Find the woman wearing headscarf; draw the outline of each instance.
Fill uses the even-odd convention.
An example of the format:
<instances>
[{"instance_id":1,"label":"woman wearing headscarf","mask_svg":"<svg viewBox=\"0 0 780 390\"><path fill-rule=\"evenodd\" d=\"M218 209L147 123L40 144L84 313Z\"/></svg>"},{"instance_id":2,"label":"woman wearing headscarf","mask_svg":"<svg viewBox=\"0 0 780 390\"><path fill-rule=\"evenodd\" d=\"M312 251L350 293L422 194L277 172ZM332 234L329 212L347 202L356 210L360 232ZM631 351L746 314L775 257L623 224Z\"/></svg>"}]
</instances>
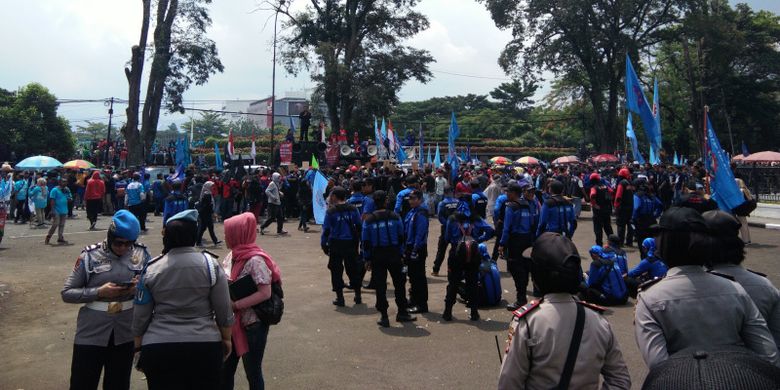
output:
<instances>
[{"instance_id":1,"label":"woman wearing headscarf","mask_svg":"<svg viewBox=\"0 0 780 390\"><path fill-rule=\"evenodd\" d=\"M198 226L199 226L196 246L202 246L202 237L207 228L214 245L218 245L220 242L215 234L214 229L213 214L214 208L213 204L212 189L214 182L208 181L203 184L197 205L198 215Z\"/></svg>"},{"instance_id":2,"label":"woman wearing headscarf","mask_svg":"<svg viewBox=\"0 0 780 390\"><path fill-rule=\"evenodd\" d=\"M47 204L48 198L48 189L46 185L46 178L39 178L35 181L37 185L32 188L29 193L29 196L33 201L35 209L37 224L36 222L36 227L43 226L45 221L45 208Z\"/></svg>"},{"instance_id":3,"label":"woman wearing headscarf","mask_svg":"<svg viewBox=\"0 0 780 390\"><path fill-rule=\"evenodd\" d=\"M91 177L87 182L85 193L84 197L86 201L86 205L87 217L90 222L90 230L94 230L98 215L102 210L103 199L106 192L105 184L100 177L100 171L94 171Z\"/></svg>"},{"instance_id":4,"label":"woman wearing headscarf","mask_svg":"<svg viewBox=\"0 0 780 390\"><path fill-rule=\"evenodd\" d=\"M231 251L223 261L223 266L232 283L249 274L257 287L257 292L232 302L233 311L236 319L232 328L233 351L225 362L223 369L222 390L233 390L234 378L239 358L243 361L244 369L251 390L264 389L264 383L262 371L262 362L270 325L259 320L252 307L271 297L271 283L281 282L281 275L278 267L271 257L256 244L256 217L250 212L246 212L225 221L225 240Z\"/></svg>"},{"instance_id":5,"label":"woman wearing headscarf","mask_svg":"<svg viewBox=\"0 0 780 390\"><path fill-rule=\"evenodd\" d=\"M149 389L216 389L219 385L222 362L231 352L231 329L234 319L230 301L226 276L216 259L206 252L199 252L193 247L197 238L197 211L191 209L179 213L168 219L163 230L163 255L148 262L142 274L137 287L132 331L135 338L135 349L140 355L136 367L145 373Z\"/></svg>"}]
</instances>

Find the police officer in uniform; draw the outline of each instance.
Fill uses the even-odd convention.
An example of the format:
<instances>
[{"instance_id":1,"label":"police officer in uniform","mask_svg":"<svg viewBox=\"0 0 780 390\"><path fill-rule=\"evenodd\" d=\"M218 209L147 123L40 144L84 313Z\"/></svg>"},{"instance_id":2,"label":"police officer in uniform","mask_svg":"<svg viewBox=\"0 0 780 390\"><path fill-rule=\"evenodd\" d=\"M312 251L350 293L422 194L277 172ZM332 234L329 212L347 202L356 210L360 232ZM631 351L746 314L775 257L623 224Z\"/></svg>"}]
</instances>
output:
<instances>
[{"instance_id":1,"label":"police officer in uniform","mask_svg":"<svg viewBox=\"0 0 780 390\"><path fill-rule=\"evenodd\" d=\"M563 197L562 194L564 188L563 183L557 180L553 180L549 185L550 195L543 203L540 213L539 222L536 234L538 236L545 232L553 232L562 234L571 239L576 228L577 224L573 205L570 201Z\"/></svg>"},{"instance_id":2,"label":"police officer in uniform","mask_svg":"<svg viewBox=\"0 0 780 390\"><path fill-rule=\"evenodd\" d=\"M352 184L352 192L351 196L347 199L347 203L355 207L362 216L364 215L363 209L365 202L366 196L362 192L362 182L359 180L355 180Z\"/></svg>"},{"instance_id":3,"label":"police officer in uniform","mask_svg":"<svg viewBox=\"0 0 780 390\"><path fill-rule=\"evenodd\" d=\"M428 218L428 211L423 205L423 192L415 189L408 195L408 201L411 208L404 218L404 224L406 240L405 255L405 263L408 268L408 274L410 286L410 306L409 311L413 313L428 313L428 288L425 270L425 264L427 257L427 243L429 223Z\"/></svg>"},{"instance_id":4,"label":"police officer in uniform","mask_svg":"<svg viewBox=\"0 0 780 390\"><path fill-rule=\"evenodd\" d=\"M397 193L395 203L394 212L398 214L404 219L411 208L409 202L409 197L412 192L417 189L418 185L418 178L414 175L410 175L405 182L406 186L407 187Z\"/></svg>"},{"instance_id":5,"label":"police officer in uniform","mask_svg":"<svg viewBox=\"0 0 780 390\"><path fill-rule=\"evenodd\" d=\"M507 306L507 310L513 311L527 303L526 292L528 284L530 268L530 260L522 255L525 250L533 245L537 224L535 216L535 200L529 200L524 196L524 192L533 193L533 187L529 184L524 188L515 182L509 186L507 192L508 200L506 204L503 227L500 233L499 248L499 253L506 258L508 270L512 276L516 290L516 300Z\"/></svg>"},{"instance_id":6,"label":"police officer in uniform","mask_svg":"<svg viewBox=\"0 0 780 390\"><path fill-rule=\"evenodd\" d=\"M752 299L761 315L765 320L779 350L780 348L780 293L764 274L744 268L741 264L744 260L744 243L739 236L741 224L732 214L719 210L712 210L702 214L712 238L710 251L712 255L710 263L712 271L733 277L735 281L741 285Z\"/></svg>"},{"instance_id":7,"label":"police officer in uniform","mask_svg":"<svg viewBox=\"0 0 780 390\"><path fill-rule=\"evenodd\" d=\"M131 330L133 318L133 298L137 278L150 256L145 246L136 242L140 231L140 223L134 215L125 209L115 212L105 241L87 247L82 251L61 293L64 302L85 304L79 311L72 358L70 389L97 389L101 371L104 371L103 385L107 389L129 389L133 355L133 338Z\"/></svg>"},{"instance_id":8,"label":"police officer in uniform","mask_svg":"<svg viewBox=\"0 0 780 390\"><path fill-rule=\"evenodd\" d=\"M640 287L635 309L635 335L639 349L647 365L651 368L668 359L670 355L688 348L706 349L718 346L744 346L771 364L780 365L777 347L764 319L747 293L740 285L724 277L705 272L703 266L707 257L708 239L706 235L707 228L701 214L688 207L672 207L662 215L657 228L660 232L657 237L660 256L670 268L666 277L654 283L649 282Z\"/></svg>"},{"instance_id":9,"label":"police officer in uniform","mask_svg":"<svg viewBox=\"0 0 780 390\"><path fill-rule=\"evenodd\" d=\"M438 241L436 256L434 262L432 273L433 276L439 276L440 269L445 257L448 244L446 240L446 227L448 219L456 212L459 202L459 200L453 197L452 188L449 186L445 186L443 195L444 197L437 207L437 216L440 223L440 234Z\"/></svg>"},{"instance_id":10,"label":"police officer in uniform","mask_svg":"<svg viewBox=\"0 0 780 390\"><path fill-rule=\"evenodd\" d=\"M605 309L581 301L572 296L577 290L582 278L580 258L575 245L568 239L556 233L545 233L535 241L531 254L533 265L533 279L544 296L540 301L531 303L515 311L510 327L508 343L498 382L498 389L577 389L598 388L601 376L603 388L618 389L627 389L631 387L630 377L616 338L608 322L601 314Z\"/></svg>"},{"instance_id":11,"label":"police officer in uniform","mask_svg":"<svg viewBox=\"0 0 780 390\"><path fill-rule=\"evenodd\" d=\"M406 277L403 272L402 253L404 246L404 234L402 221L398 215L386 209L387 196L385 191L376 191L373 195L374 202L377 206L377 210L366 216L362 230L362 246L366 267L371 269L372 275L372 283L376 288L376 309L380 312L381 316L377 324L383 327L389 327L389 319L387 311L389 307L386 297L387 285L387 274L389 273L394 287L395 299L398 310L396 317L396 322L406 322L417 320L407 313L408 304L405 293Z\"/></svg>"},{"instance_id":12,"label":"police officer in uniform","mask_svg":"<svg viewBox=\"0 0 780 390\"><path fill-rule=\"evenodd\" d=\"M493 261L497 261L499 256L500 238L501 233L503 230L503 226L506 203L508 200L507 190L509 185L517 182L513 180L501 185L502 193L496 199L492 212L493 224L497 232L499 232L493 248L492 257Z\"/></svg>"},{"instance_id":13,"label":"police officer in uniform","mask_svg":"<svg viewBox=\"0 0 780 390\"><path fill-rule=\"evenodd\" d=\"M358 248L360 240L360 230L362 226L361 217L358 210L353 206L346 203L347 192L343 187L337 186L330 191L330 202L333 206L327 211L322 229L321 240L321 247L324 253L329 256L328 267L331 273L332 290L337 294L333 304L342 308L345 304L343 293L344 284L343 275L345 270L355 294L354 299L355 304L361 304L362 265L358 258Z\"/></svg>"}]
</instances>

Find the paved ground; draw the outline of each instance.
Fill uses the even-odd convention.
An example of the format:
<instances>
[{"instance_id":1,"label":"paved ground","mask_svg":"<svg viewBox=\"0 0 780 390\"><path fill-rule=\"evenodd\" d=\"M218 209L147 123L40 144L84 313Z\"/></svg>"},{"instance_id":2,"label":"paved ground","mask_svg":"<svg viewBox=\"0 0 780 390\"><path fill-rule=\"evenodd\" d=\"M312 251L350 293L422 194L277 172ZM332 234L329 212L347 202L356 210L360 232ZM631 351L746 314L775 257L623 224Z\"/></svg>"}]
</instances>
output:
<instances>
[{"instance_id":1,"label":"paved ground","mask_svg":"<svg viewBox=\"0 0 780 390\"><path fill-rule=\"evenodd\" d=\"M377 328L373 293L364 294L364 305L351 305L351 294L347 294L349 306L338 309L332 306L326 259L319 249L319 230L304 234L295 230L296 223L287 227L290 237L260 236L259 243L274 256L282 269L286 296L286 312L282 323L271 329L264 365L267 386L272 389L351 388L404 389L410 388L488 389L496 386L499 363L494 337L498 336L502 349L510 314L502 307L481 311L483 321L470 323L464 306L457 304L453 323L442 323L441 318L446 277L429 277L431 313L410 324L392 323L392 329ZM105 230L90 233L83 217L68 221L66 238L73 244L64 246L43 246L44 230L31 230L25 225L6 225L6 238L0 246L0 336L4 351L0 356L0 389L67 389L77 306L61 302L59 291L81 248L104 238ZM636 389L647 373L633 338L633 301L606 314L617 334ZM780 269L777 264L778 231L752 228L754 245L748 248L747 266L768 274L776 285L780 284ZM141 239L155 255L161 250L160 218L152 217L149 233ZM584 218L574 239L581 253L586 253L593 236L590 221ZM502 271L503 296L510 297L511 277ZM145 388L142 374L134 372L131 380L133 389ZM438 233L438 223L432 221L428 247L433 247ZM631 266L639 261L636 250L628 250ZM238 389L247 388L243 373L239 372ZM105 229L109 220L102 217L97 227ZM222 256L227 252L223 246L213 250Z\"/></svg>"}]
</instances>

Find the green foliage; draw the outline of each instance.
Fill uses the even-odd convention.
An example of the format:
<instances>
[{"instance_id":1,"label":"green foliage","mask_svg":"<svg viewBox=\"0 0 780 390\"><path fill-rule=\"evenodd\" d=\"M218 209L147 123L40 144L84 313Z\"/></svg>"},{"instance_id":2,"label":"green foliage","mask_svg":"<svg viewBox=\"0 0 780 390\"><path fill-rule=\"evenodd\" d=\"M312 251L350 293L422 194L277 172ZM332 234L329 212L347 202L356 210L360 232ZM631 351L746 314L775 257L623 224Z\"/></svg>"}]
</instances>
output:
<instances>
[{"instance_id":1,"label":"green foliage","mask_svg":"<svg viewBox=\"0 0 780 390\"><path fill-rule=\"evenodd\" d=\"M86 125L81 125L77 126L74 134L78 143L90 141L104 139L107 135L107 124L88 121L87 120Z\"/></svg>"},{"instance_id":2,"label":"green foliage","mask_svg":"<svg viewBox=\"0 0 780 390\"><path fill-rule=\"evenodd\" d=\"M312 0L305 10L292 14L289 1L274 0L270 2L276 10L288 17L285 27L291 32L282 37L281 60L288 72L294 74L304 70L311 70L311 77L318 85L318 94L327 106L331 126L337 129L342 127L369 134L373 115L388 115L394 105L399 103L397 93L406 82L413 79L424 83L432 77L427 65L434 60L428 52L403 45L406 41L427 28L429 24L425 16L412 10L419 0L386 0L372 1L350 0Z\"/></svg>"},{"instance_id":3,"label":"green foliage","mask_svg":"<svg viewBox=\"0 0 780 390\"><path fill-rule=\"evenodd\" d=\"M191 125L194 130L194 135L195 139L202 139L211 136L220 136L223 134L227 134L229 129L227 122L221 114L209 112L200 112L200 118L193 120Z\"/></svg>"},{"instance_id":4,"label":"green foliage","mask_svg":"<svg viewBox=\"0 0 780 390\"><path fill-rule=\"evenodd\" d=\"M68 121L64 118L57 115L58 104L54 95L50 93L48 89L38 83L30 83L15 93L0 89L0 138L4 141L0 145L0 159L11 159L12 154L19 160L34 155L48 155L65 161L72 157L75 149L74 140Z\"/></svg>"}]
</instances>

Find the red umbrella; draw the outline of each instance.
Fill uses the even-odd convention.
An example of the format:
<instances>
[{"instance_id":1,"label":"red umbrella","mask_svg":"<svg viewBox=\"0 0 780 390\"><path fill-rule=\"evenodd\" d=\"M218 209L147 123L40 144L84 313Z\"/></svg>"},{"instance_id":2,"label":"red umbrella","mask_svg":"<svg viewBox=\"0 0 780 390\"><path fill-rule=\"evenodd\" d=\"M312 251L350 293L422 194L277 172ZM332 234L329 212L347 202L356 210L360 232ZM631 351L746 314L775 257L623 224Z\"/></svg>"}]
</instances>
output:
<instances>
[{"instance_id":1,"label":"red umbrella","mask_svg":"<svg viewBox=\"0 0 780 390\"><path fill-rule=\"evenodd\" d=\"M580 163L579 159L575 156L564 156L556 159L552 161L552 164L565 164Z\"/></svg>"},{"instance_id":2,"label":"red umbrella","mask_svg":"<svg viewBox=\"0 0 780 390\"><path fill-rule=\"evenodd\" d=\"M611 154L601 154L592 158L592 161L598 163L613 162L617 162L618 158L615 156Z\"/></svg>"},{"instance_id":3,"label":"red umbrella","mask_svg":"<svg viewBox=\"0 0 780 390\"><path fill-rule=\"evenodd\" d=\"M762 151L764 152L759 152L751 154L749 156L742 159L742 163L763 162L780 162L780 153L771 151Z\"/></svg>"}]
</instances>

